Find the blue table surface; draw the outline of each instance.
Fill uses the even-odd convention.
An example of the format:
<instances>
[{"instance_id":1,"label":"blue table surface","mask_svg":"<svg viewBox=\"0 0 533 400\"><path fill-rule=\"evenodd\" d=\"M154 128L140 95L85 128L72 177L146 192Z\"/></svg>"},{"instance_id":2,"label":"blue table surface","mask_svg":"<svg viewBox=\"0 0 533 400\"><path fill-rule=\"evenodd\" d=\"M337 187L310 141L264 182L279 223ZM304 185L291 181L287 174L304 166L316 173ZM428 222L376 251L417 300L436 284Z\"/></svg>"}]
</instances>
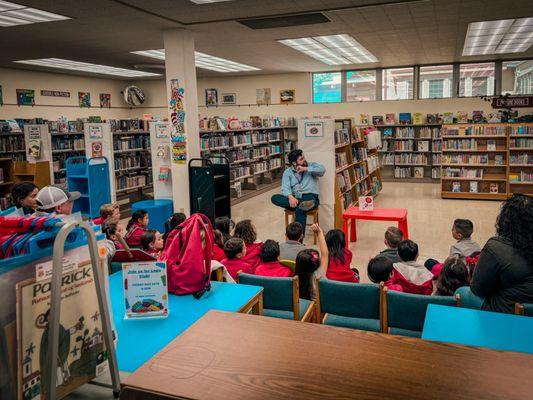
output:
<instances>
[{"instance_id":1,"label":"blue table surface","mask_svg":"<svg viewBox=\"0 0 533 400\"><path fill-rule=\"evenodd\" d=\"M422 335L423 339L482 347L498 350L512 351L533 354L533 342L532 338L533 326L533 318L515 315L453 307L430 304L427 309Z\"/></svg>"},{"instance_id":2,"label":"blue table surface","mask_svg":"<svg viewBox=\"0 0 533 400\"><path fill-rule=\"evenodd\" d=\"M133 372L194 323L210 310L218 310L232 312L237 312L262 290L262 287L230 283L212 282L212 289L197 300L191 295L181 296L169 295L169 314L167 318L131 319L124 319L125 309L123 292L122 271L119 271L109 277L110 293L114 323L118 334L117 355L119 371Z\"/></svg>"}]
</instances>

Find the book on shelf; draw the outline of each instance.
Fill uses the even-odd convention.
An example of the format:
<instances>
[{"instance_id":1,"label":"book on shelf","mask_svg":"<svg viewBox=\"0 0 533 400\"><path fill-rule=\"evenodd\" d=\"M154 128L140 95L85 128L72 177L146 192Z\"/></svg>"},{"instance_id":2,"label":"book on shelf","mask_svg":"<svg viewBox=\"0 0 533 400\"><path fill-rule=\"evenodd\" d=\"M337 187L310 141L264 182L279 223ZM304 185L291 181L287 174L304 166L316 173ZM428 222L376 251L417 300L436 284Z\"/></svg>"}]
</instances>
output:
<instances>
[{"instance_id":1,"label":"book on shelf","mask_svg":"<svg viewBox=\"0 0 533 400\"><path fill-rule=\"evenodd\" d=\"M494 165L499 166L503 166L504 159L503 155L495 155L494 158ZM487 157L489 156L487 155L486 155Z\"/></svg>"},{"instance_id":2,"label":"book on shelf","mask_svg":"<svg viewBox=\"0 0 533 400\"><path fill-rule=\"evenodd\" d=\"M520 174L516 173L509 173L509 181L512 182L520 182Z\"/></svg>"},{"instance_id":3,"label":"book on shelf","mask_svg":"<svg viewBox=\"0 0 533 400\"><path fill-rule=\"evenodd\" d=\"M383 116L381 115L377 115L379 116L374 116L372 117L372 121L373 125L383 125L384 123Z\"/></svg>"},{"instance_id":4,"label":"book on shelf","mask_svg":"<svg viewBox=\"0 0 533 400\"><path fill-rule=\"evenodd\" d=\"M350 143L350 139L348 129L343 128L341 129L336 129L334 133L335 144L338 145L344 145Z\"/></svg>"},{"instance_id":5,"label":"book on shelf","mask_svg":"<svg viewBox=\"0 0 533 400\"><path fill-rule=\"evenodd\" d=\"M468 123L468 113L464 111L458 111L457 114L457 122L460 123Z\"/></svg>"},{"instance_id":6,"label":"book on shelf","mask_svg":"<svg viewBox=\"0 0 533 400\"><path fill-rule=\"evenodd\" d=\"M395 114L393 113L387 113L385 117L385 124L390 125L394 125L396 123L395 118Z\"/></svg>"},{"instance_id":7,"label":"book on shelf","mask_svg":"<svg viewBox=\"0 0 533 400\"><path fill-rule=\"evenodd\" d=\"M491 193L499 193L499 185L496 183L491 183L489 187L490 194Z\"/></svg>"},{"instance_id":8,"label":"book on shelf","mask_svg":"<svg viewBox=\"0 0 533 400\"><path fill-rule=\"evenodd\" d=\"M437 124L437 115L435 114L427 114L426 117L427 124Z\"/></svg>"},{"instance_id":9,"label":"book on shelf","mask_svg":"<svg viewBox=\"0 0 533 400\"><path fill-rule=\"evenodd\" d=\"M418 151L428 152L429 150L429 141L418 141Z\"/></svg>"},{"instance_id":10,"label":"book on shelf","mask_svg":"<svg viewBox=\"0 0 533 400\"><path fill-rule=\"evenodd\" d=\"M411 124L412 122L412 118L411 113L399 113L399 123L405 125Z\"/></svg>"},{"instance_id":11,"label":"book on shelf","mask_svg":"<svg viewBox=\"0 0 533 400\"><path fill-rule=\"evenodd\" d=\"M418 125L420 125L424 123L423 120L423 114L419 112L415 113L413 113L413 124Z\"/></svg>"},{"instance_id":12,"label":"book on shelf","mask_svg":"<svg viewBox=\"0 0 533 400\"><path fill-rule=\"evenodd\" d=\"M484 122L483 110L474 110L472 114L472 119L473 123L480 123Z\"/></svg>"},{"instance_id":13,"label":"book on shelf","mask_svg":"<svg viewBox=\"0 0 533 400\"><path fill-rule=\"evenodd\" d=\"M457 193L461 192L461 183L459 182L453 182L452 185L452 192L456 192Z\"/></svg>"},{"instance_id":14,"label":"book on shelf","mask_svg":"<svg viewBox=\"0 0 533 400\"><path fill-rule=\"evenodd\" d=\"M393 128L388 127L388 128L383 129L383 137L386 138L391 138L393 135Z\"/></svg>"},{"instance_id":15,"label":"book on shelf","mask_svg":"<svg viewBox=\"0 0 533 400\"><path fill-rule=\"evenodd\" d=\"M454 118L453 113L449 112L444 112L442 118L442 123L445 124L453 124L454 122Z\"/></svg>"},{"instance_id":16,"label":"book on shelf","mask_svg":"<svg viewBox=\"0 0 533 400\"><path fill-rule=\"evenodd\" d=\"M494 140L488 140L487 143L487 150L490 151L496 151L496 141Z\"/></svg>"},{"instance_id":17,"label":"book on shelf","mask_svg":"<svg viewBox=\"0 0 533 400\"><path fill-rule=\"evenodd\" d=\"M478 193L478 182L476 181L470 181L469 184L469 192L472 193Z\"/></svg>"},{"instance_id":18,"label":"book on shelf","mask_svg":"<svg viewBox=\"0 0 533 400\"><path fill-rule=\"evenodd\" d=\"M360 118L359 120L361 125L369 125L369 115L367 114L360 114Z\"/></svg>"},{"instance_id":19,"label":"book on shelf","mask_svg":"<svg viewBox=\"0 0 533 400\"><path fill-rule=\"evenodd\" d=\"M339 169L344 167L348 165L348 163L347 156L345 152L341 152L343 153L335 153L335 160L336 168Z\"/></svg>"},{"instance_id":20,"label":"book on shelf","mask_svg":"<svg viewBox=\"0 0 533 400\"><path fill-rule=\"evenodd\" d=\"M413 170L414 168L413 175L414 173L414 178L422 179L424 176L424 167L414 167Z\"/></svg>"},{"instance_id":21,"label":"book on shelf","mask_svg":"<svg viewBox=\"0 0 533 400\"><path fill-rule=\"evenodd\" d=\"M170 174L170 168L167 166L160 166L159 171L158 180L162 182L166 182L169 180Z\"/></svg>"},{"instance_id":22,"label":"book on shelf","mask_svg":"<svg viewBox=\"0 0 533 400\"><path fill-rule=\"evenodd\" d=\"M439 168L432 168L432 179L440 179L441 175L441 169Z\"/></svg>"}]
</instances>

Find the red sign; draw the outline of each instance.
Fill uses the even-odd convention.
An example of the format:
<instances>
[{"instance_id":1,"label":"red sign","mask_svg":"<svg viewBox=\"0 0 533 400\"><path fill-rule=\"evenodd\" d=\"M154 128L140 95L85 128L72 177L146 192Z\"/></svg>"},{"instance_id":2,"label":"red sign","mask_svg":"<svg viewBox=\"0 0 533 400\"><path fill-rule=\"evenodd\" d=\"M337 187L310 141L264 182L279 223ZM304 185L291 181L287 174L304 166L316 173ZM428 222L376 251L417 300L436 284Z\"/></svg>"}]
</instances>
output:
<instances>
[{"instance_id":1,"label":"red sign","mask_svg":"<svg viewBox=\"0 0 533 400\"><path fill-rule=\"evenodd\" d=\"M505 97L502 96L498 97L494 97L492 100L492 108L516 108L533 107L533 96L523 96Z\"/></svg>"},{"instance_id":2,"label":"red sign","mask_svg":"<svg viewBox=\"0 0 533 400\"><path fill-rule=\"evenodd\" d=\"M41 91L41 96L60 97L70 97L70 92L64 91L43 90L42 90Z\"/></svg>"}]
</instances>

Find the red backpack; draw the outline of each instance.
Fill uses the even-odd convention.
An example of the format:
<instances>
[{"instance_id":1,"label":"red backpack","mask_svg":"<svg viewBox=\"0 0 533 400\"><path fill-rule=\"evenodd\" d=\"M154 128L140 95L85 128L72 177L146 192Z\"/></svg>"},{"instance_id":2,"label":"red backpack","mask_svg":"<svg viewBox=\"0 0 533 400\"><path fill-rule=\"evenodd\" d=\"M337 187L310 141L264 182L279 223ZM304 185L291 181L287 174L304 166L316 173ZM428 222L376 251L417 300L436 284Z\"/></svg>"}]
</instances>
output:
<instances>
[{"instance_id":1,"label":"red backpack","mask_svg":"<svg viewBox=\"0 0 533 400\"><path fill-rule=\"evenodd\" d=\"M200 298L205 292L210 290L211 263L213 247L213 230L210 221L205 215L197 213L191 216L169 234L162 254L160 259L167 262L168 288L169 292L179 295L193 294L194 298ZM204 230L205 246L202 246L202 232Z\"/></svg>"}]
</instances>

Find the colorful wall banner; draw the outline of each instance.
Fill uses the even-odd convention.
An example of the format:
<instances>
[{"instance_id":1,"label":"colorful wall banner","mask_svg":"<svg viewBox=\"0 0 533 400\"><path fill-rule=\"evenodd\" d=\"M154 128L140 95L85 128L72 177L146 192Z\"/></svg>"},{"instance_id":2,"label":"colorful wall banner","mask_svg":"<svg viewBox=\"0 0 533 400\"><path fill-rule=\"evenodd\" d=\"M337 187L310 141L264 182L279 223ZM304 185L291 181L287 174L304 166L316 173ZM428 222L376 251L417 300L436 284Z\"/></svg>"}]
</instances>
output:
<instances>
[{"instance_id":1,"label":"colorful wall banner","mask_svg":"<svg viewBox=\"0 0 533 400\"><path fill-rule=\"evenodd\" d=\"M183 87L180 87L178 78L170 80L171 93L171 97L169 101L169 112L171 124L172 157L173 164L186 164L187 160L187 137L185 127L185 119L186 115L184 107L184 95L185 91Z\"/></svg>"}]
</instances>

